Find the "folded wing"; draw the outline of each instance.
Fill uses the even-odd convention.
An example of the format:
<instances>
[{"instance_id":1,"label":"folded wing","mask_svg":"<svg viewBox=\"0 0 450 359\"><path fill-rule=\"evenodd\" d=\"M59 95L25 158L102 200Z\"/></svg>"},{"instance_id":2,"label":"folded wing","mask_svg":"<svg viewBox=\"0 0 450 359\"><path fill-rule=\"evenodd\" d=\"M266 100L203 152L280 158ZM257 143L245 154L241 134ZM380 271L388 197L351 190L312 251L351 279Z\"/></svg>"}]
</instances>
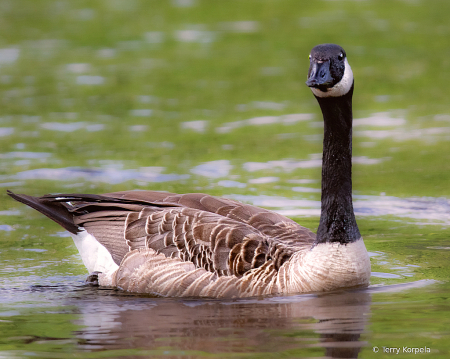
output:
<instances>
[{"instance_id":1,"label":"folded wing","mask_svg":"<svg viewBox=\"0 0 450 359\"><path fill-rule=\"evenodd\" d=\"M49 195L37 198L28 196L12 194L16 198L38 210L74 233L74 228L83 227L108 249L116 263L120 264L127 253L136 249L152 249L167 257L176 258L193 263L196 268L203 268L220 276L235 276L240 277L250 270L257 268L272 260L276 270L297 251L310 249L315 237L313 233L292 220L271 211L235 201L196 193L183 195L152 191L127 191L100 195L69 194L65 195ZM53 218L53 212L58 214L58 218ZM72 225L69 218L73 218Z\"/></svg>"}]
</instances>

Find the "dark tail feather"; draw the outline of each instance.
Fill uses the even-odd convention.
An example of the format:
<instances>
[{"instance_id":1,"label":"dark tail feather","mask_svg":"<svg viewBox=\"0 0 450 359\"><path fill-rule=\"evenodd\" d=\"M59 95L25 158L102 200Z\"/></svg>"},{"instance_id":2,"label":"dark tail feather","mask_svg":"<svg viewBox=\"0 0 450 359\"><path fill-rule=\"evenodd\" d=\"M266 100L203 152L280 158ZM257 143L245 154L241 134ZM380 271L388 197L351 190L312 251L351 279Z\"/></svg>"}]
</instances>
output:
<instances>
[{"instance_id":1,"label":"dark tail feather","mask_svg":"<svg viewBox=\"0 0 450 359\"><path fill-rule=\"evenodd\" d=\"M64 205L63 203L52 201L43 197L35 197L22 194L16 194L8 190L7 189L7 194L16 200L38 211L60 225L71 233L76 234L79 232L78 226L74 225L73 216Z\"/></svg>"}]
</instances>

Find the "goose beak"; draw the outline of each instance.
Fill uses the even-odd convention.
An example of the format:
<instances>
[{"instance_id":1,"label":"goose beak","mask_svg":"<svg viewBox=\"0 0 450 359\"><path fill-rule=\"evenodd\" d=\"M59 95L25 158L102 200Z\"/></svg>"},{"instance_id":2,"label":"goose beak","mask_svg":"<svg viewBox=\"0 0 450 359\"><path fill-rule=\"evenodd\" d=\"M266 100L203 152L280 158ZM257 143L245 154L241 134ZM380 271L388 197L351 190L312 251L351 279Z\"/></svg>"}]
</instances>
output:
<instances>
[{"instance_id":1,"label":"goose beak","mask_svg":"<svg viewBox=\"0 0 450 359\"><path fill-rule=\"evenodd\" d=\"M308 79L305 84L309 87L316 88L324 92L326 92L328 88L330 88L333 82L333 79L330 72L330 60L326 61L319 61L321 62L312 61L309 70L308 75Z\"/></svg>"}]
</instances>

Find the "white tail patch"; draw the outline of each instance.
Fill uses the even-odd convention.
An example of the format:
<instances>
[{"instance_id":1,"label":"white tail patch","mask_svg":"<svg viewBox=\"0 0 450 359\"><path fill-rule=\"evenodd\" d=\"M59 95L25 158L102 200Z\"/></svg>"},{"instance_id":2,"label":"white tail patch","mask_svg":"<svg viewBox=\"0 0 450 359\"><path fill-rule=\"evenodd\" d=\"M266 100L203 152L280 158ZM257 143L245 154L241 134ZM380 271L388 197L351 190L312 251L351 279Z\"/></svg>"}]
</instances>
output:
<instances>
[{"instance_id":1,"label":"white tail patch","mask_svg":"<svg viewBox=\"0 0 450 359\"><path fill-rule=\"evenodd\" d=\"M109 274L118 269L118 265L114 261L110 253L102 244L97 241L95 237L83 229L83 230L76 234L71 234L75 244L82 258L83 263L90 273L97 271L107 274Z\"/></svg>"}]
</instances>

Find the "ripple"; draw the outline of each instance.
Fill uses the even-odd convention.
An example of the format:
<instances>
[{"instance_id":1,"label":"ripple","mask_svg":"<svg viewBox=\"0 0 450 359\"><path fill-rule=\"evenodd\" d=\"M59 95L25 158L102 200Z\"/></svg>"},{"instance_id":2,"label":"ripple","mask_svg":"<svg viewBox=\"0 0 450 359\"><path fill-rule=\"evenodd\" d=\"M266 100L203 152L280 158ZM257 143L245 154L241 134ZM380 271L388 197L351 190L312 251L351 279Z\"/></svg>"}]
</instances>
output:
<instances>
[{"instance_id":1,"label":"ripple","mask_svg":"<svg viewBox=\"0 0 450 359\"><path fill-rule=\"evenodd\" d=\"M441 136L445 140L449 138L450 132L450 128L446 127L432 127L434 128L415 129L409 130L405 129L385 130L376 130L354 131L355 137L369 137L369 138L382 140L383 139L392 139L396 141L404 141L416 139L425 140L431 140L440 139Z\"/></svg>"},{"instance_id":2,"label":"ripple","mask_svg":"<svg viewBox=\"0 0 450 359\"><path fill-rule=\"evenodd\" d=\"M388 112L383 112L381 113L373 113L370 117L366 118L356 119L353 120L353 126L371 126L382 127L399 126L403 126L408 122L403 118L397 118L391 117Z\"/></svg>"},{"instance_id":3,"label":"ripple","mask_svg":"<svg viewBox=\"0 0 450 359\"><path fill-rule=\"evenodd\" d=\"M14 128L2 127L4 128L0 128L0 137L3 137L11 135L13 132L14 134L15 129Z\"/></svg>"},{"instance_id":4,"label":"ripple","mask_svg":"<svg viewBox=\"0 0 450 359\"><path fill-rule=\"evenodd\" d=\"M321 192L321 189L316 188L304 187L296 186L298 187L294 187L291 189L295 192L312 193L316 193Z\"/></svg>"},{"instance_id":5,"label":"ripple","mask_svg":"<svg viewBox=\"0 0 450 359\"><path fill-rule=\"evenodd\" d=\"M0 183L0 187L4 187L9 188L21 186L25 183L20 181L16 181L14 182L6 182ZM7 177L8 176L2 177L4 176L0 176L0 179Z\"/></svg>"},{"instance_id":6,"label":"ripple","mask_svg":"<svg viewBox=\"0 0 450 359\"><path fill-rule=\"evenodd\" d=\"M153 115L153 110L151 109L134 109L130 111L130 115L132 116L141 117L149 117Z\"/></svg>"},{"instance_id":7,"label":"ripple","mask_svg":"<svg viewBox=\"0 0 450 359\"><path fill-rule=\"evenodd\" d=\"M435 115L433 119L436 121L446 121L450 122L450 115L446 114L438 114L440 115Z\"/></svg>"},{"instance_id":8,"label":"ripple","mask_svg":"<svg viewBox=\"0 0 450 359\"><path fill-rule=\"evenodd\" d=\"M377 140L391 139L395 141L403 141L419 139L423 141L432 141L436 139L441 140L446 140L450 139L450 127L411 128L407 126L408 123L404 117L397 117L388 112L382 112L380 113L375 113L366 118L356 119L352 122L355 128L362 127L396 127L392 129L374 130L369 129L365 130L354 130L354 137L366 137ZM436 115L433 120L440 120L445 121L450 116L446 115ZM401 116L405 116L403 111L394 111L394 115L398 112Z\"/></svg>"},{"instance_id":9,"label":"ripple","mask_svg":"<svg viewBox=\"0 0 450 359\"><path fill-rule=\"evenodd\" d=\"M284 70L282 67L263 67L260 69L260 73L264 76L277 76L283 74Z\"/></svg>"},{"instance_id":10,"label":"ripple","mask_svg":"<svg viewBox=\"0 0 450 359\"><path fill-rule=\"evenodd\" d=\"M0 225L0 231L12 231L15 229L12 226L8 225Z\"/></svg>"},{"instance_id":11,"label":"ripple","mask_svg":"<svg viewBox=\"0 0 450 359\"><path fill-rule=\"evenodd\" d=\"M196 29L187 29L185 30L179 30L174 32L174 37L177 41L189 43L189 42L206 43L210 43L214 41L216 37L215 33L211 31L200 30Z\"/></svg>"},{"instance_id":12,"label":"ripple","mask_svg":"<svg viewBox=\"0 0 450 359\"><path fill-rule=\"evenodd\" d=\"M147 131L149 127L146 125L132 125L128 127L129 131L134 132L143 132Z\"/></svg>"},{"instance_id":13,"label":"ripple","mask_svg":"<svg viewBox=\"0 0 450 359\"><path fill-rule=\"evenodd\" d=\"M389 160L391 159L387 157L385 158L369 158L366 156L356 156L352 158L352 163L355 164L360 164L369 165L378 164L385 161L385 160Z\"/></svg>"},{"instance_id":14,"label":"ripple","mask_svg":"<svg viewBox=\"0 0 450 359\"><path fill-rule=\"evenodd\" d=\"M384 253L379 251L375 252L372 252L368 251L369 257L371 257L384 256Z\"/></svg>"},{"instance_id":15,"label":"ripple","mask_svg":"<svg viewBox=\"0 0 450 359\"><path fill-rule=\"evenodd\" d=\"M162 148L171 149L175 148L175 144L171 142L167 141L162 141L164 142L147 142L146 145L151 148Z\"/></svg>"},{"instance_id":16,"label":"ripple","mask_svg":"<svg viewBox=\"0 0 450 359\"><path fill-rule=\"evenodd\" d=\"M189 7L195 6L197 2L196 0L172 0L172 3L174 7L186 8Z\"/></svg>"},{"instance_id":17,"label":"ripple","mask_svg":"<svg viewBox=\"0 0 450 359\"><path fill-rule=\"evenodd\" d=\"M232 195L227 197L243 202L248 203L257 206L271 208L302 208L310 213L309 215L315 216L316 215L320 215L320 201L307 200L303 199L292 199L284 197L278 196L270 196L264 195L260 196L248 195ZM276 212L281 213L285 211L289 211L289 209L284 210L276 210Z\"/></svg>"},{"instance_id":18,"label":"ripple","mask_svg":"<svg viewBox=\"0 0 450 359\"><path fill-rule=\"evenodd\" d=\"M299 184L306 184L317 183L318 181L319 180L311 179L291 179L287 181L288 183Z\"/></svg>"},{"instance_id":19,"label":"ripple","mask_svg":"<svg viewBox=\"0 0 450 359\"><path fill-rule=\"evenodd\" d=\"M103 58L113 58L116 56L117 52L117 50L116 49L108 48L102 48L104 49L99 49L97 52L97 56Z\"/></svg>"},{"instance_id":20,"label":"ripple","mask_svg":"<svg viewBox=\"0 0 450 359\"><path fill-rule=\"evenodd\" d=\"M353 207L357 216L370 216L377 217L389 215L402 218L408 218L416 220L413 224L423 224L421 225L433 224L450 225L450 200L445 198L434 198L430 197L416 198L401 198L386 196L370 196L354 195ZM294 199L278 196L255 196L233 195L232 198L241 201L264 207L271 208L276 212L286 216L320 216L320 201L298 199Z\"/></svg>"},{"instance_id":21,"label":"ripple","mask_svg":"<svg viewBox=\"0 0 450 359\"><path fill-rule=\"evenodd\" d=\"M386 278L393 279L402 278L402 276L396 274L380 272L371 272L371 276L381 278Z\"/></svg>"},{"instance_id":22,"label":"ripple","mask_svg":"<svg viewBox=\"0 0 450 359\"><path fill-rule=\"evenodd\" d=\"M105 78L101 76L85 75L79 75L81 76L77 76L76 81L77 84L82 85L100 85L104 84L105 80Z\"/></svg>"},{"instance_id":23,"label":"ripple","mask_svg":"<svg viewBox=\"0 0 450 359\"><path fill-rule=\"evenodd\" d=\"M22 158L33 159L43 159L48 158L52 156L52 154L47 152L22 152L16 151L18 152L11 152L0 154L0 159Z\"/></svg>"},{"instance_id":24,"label":"ripple","mask_svg":"<svg viewBox=\"0 0 450 359\"><path fill-rule=\"evenodd\" d=\"M195 131L200 133L204 133L206 130L209 123L209 121L205 120L198 120L196 121L190 121L182 122L180 125L182 129L187 129Z\"/></svg>"},{"instance_id":25,"label":"ripple","mask_svg":"<svg viewBox=\"0 0 450 359\"><path fill-rule=\"evenodd\" d=\"M18 48L2 48L4 49L0 49L0 64L10 64L15 62L19 57L20 53L20 49Z\"/></svg>"},{"instance_id":26,"label":"ripple","mask_svg":"<svg viewBox=\"0 0 450 359\"><path fill-rule=\"evenodd\" d=\"M256 126L265 125L276 124L280 123L286 125L294 124L301 121L309 121L315 116L311 114L287 114L289 115L275 116L265 116L252 118L245 120L224 123L219 127L215 128L217 133L227 133L235 129L246 126ZM254 102L254 104L258 104L258 106L261 106L262 102ZM260 108L262 107L255 107Z\"/></svg>"},{"instance_id":27,"label":"ripple","mask_svg":"<svg viewBox=\"0 0 450 359\"><path fill-rule=\"evenodd\" d=\"M354 208L357 215L377 216L388 215L392 215L404 218L410 218L418 220L426 220L435 223L450 224L450 200L445 198L421 197L423 198L400 198L389 196L372 196L354 195Z\"/></svg>"},{"instance_id":28,"label":"ripple","mask_svg":"<svg viewBox=\"0 0 450 359\"><path fill-rule=\"evenodd\" d=\"M210 178L216 178L228 176L229 173L233 166L231 165L229 160L217 160L215 161L207 162L199 165L191 169L190 172L194 174L204 176Z\"/></svg>"},{"instance_id":29,"label":"ripple","mask_svg":"<svg viewBox=\"0 0 450 359\"><path fill-rule=\"evenodd\" d=\"M304 168L314 168L321 167L322 163L321 154L311 154L309 160L291 160L293 159L271 161L265 162L248 162L243 164L243 169L247 171L252 172L262 170L280 170L286 172L290 172L297 169ZM357 156L352 158L352 163L357 164L369 165L378 164L386 160L388 160L391 158L385 158L373 159L366 156Z\"/></svg>"},{"instance_id":30,"label":"ripple","mask_svg":"<svg viewBox=\"0 0 450 359\"><path fill-rule=\"evenodd\" d=\"M285 109L286 105L285 103L280 103L268 101L255 101L251 104L253 104L253 107L257 109L270 110L280 111Z\"/></svg>"},{"instance_id":31,"label":"ripple","mask_svg":"<svg viewBox=\"0 0 450 359\"><path fill-rule=\"evenodd\" d=\"M282 160L263 162L248 162L243 164L243 169L249 172L252 172L262 170L272 170L276 169L281 170L286 172L290 172L296 169L301 168L314 168L322 166L322 159L312 158L314 159L297 161L295 160ZM310 157L316 157L314 154Z\"/></svg>"},{"instance_id":32,"label":"ripple","mask_svg":"<svg viewBox=\"0 0 450 359\"><path fill-rule=\"evenodd\" d=\"M174 181L189 178L189 175L165 174L161 173L164 168L160 167L147 167L136 170L126 170L115 168L93 168L91 169L75 167L52 169L46 168L30 170L17 173L14 178L24 180L32 180L39 179L50 180L69 181L77 179L83 179L92 182L102 182L112 184L122 183L128 181L157 182L161 182Z\"/></svg>"},{"instance_id":33,"label":"ripple","mask_svg":"<svg viewBox=\"0 0 450 359\"><path fill-rule=\"evenodd\" d=\"M5 211L0 211L0 216L17 216L21 214L22 213L18 210L3 210Z\"/></svg>"},{"instance_id":34,"label":"ripple","mask_svg":"<svg viewBox=\"0 0 450 359\"><path fill-rule=\"evenodd\" d=\"M65 132L73 132L82 129L84 129L89 132L95 132L103 130L106 126L102 124L93 124L82 122L63 123L57 122L47 122L42 124L41 123L41 127L48 130L58 131Z\"/></svg>"},{"instance_id":35,"label":"ripple","mask_svg":"<svg viewBox=\"0 0 450 359\"><path fill-rule=\"evenodd\" d=\"M90 71L91 67L92 66L88 63L73 63L66 65L67 72L68 71L74 73L82 73Z\"/></svg>"},{"instance_id":36,"label":"ripple","mask_svg":"<svg viewBox=\"0 0 450 359\"><path fill-rule=\"evenodd\" d=\"M259 178L250 179L248 182L248 183L255 184L262 184L271 183L279 181L279 177L261 177Z\"/></svg>"},{"instance_id":37,"label":"ripple","mask_svg":"<svg viewBox=\"0 0 450 359\"><path fill-rule=\"evenodd\" d=\"M223 22L219 23L219 26L220 30L225 31L239 33L251 33L258 32L260 28L260 23L257 21L236 21L232 22Z\"/></svg>"},{"instance_id":38,"label":"ripple","mask_svg":"<svg viewBox=\"0 0 450 359\"><path fill-rule=\"evenodd\" d=\"M247 185L245 183L237 182L239 181L227 180L221 180L223 181L219 181L217 184L223 187L234 188L245 188Z\"/></svg>"},{"instance_id":39,"label":"ripple","mask_svg":"<svg viewBox=\"0 0 450 359\"><path fill-rule=\"evenodd\" d=\"M40 253L46 252L47 250L48 249L32 248L25 248L22 250L26 251Z\"/></svg>"},{"instance_id":40,"label":"ripple","mask_svg":"<svg viewBox=\"0 0 450 359\"><path fill-rule=\"evenodd\" d=\"M148 32L144 33L144 38L146 42L151 43L160 43L164 42L164 33L159 31L150 31L152 32Z\"/></svg>"},{"instance_id":41,"label":"ripple","mask_svg":"<svg viewBox=\"0 0 450 359\"><path fill-rule=\"evenodd\" d=\"M416 281L389 285L371 285L365 290L372 293L395 292L417 288L421 288L430 285L438 283L438 281L431 279L424 279Z\"/></svg>"}]
</instances>

